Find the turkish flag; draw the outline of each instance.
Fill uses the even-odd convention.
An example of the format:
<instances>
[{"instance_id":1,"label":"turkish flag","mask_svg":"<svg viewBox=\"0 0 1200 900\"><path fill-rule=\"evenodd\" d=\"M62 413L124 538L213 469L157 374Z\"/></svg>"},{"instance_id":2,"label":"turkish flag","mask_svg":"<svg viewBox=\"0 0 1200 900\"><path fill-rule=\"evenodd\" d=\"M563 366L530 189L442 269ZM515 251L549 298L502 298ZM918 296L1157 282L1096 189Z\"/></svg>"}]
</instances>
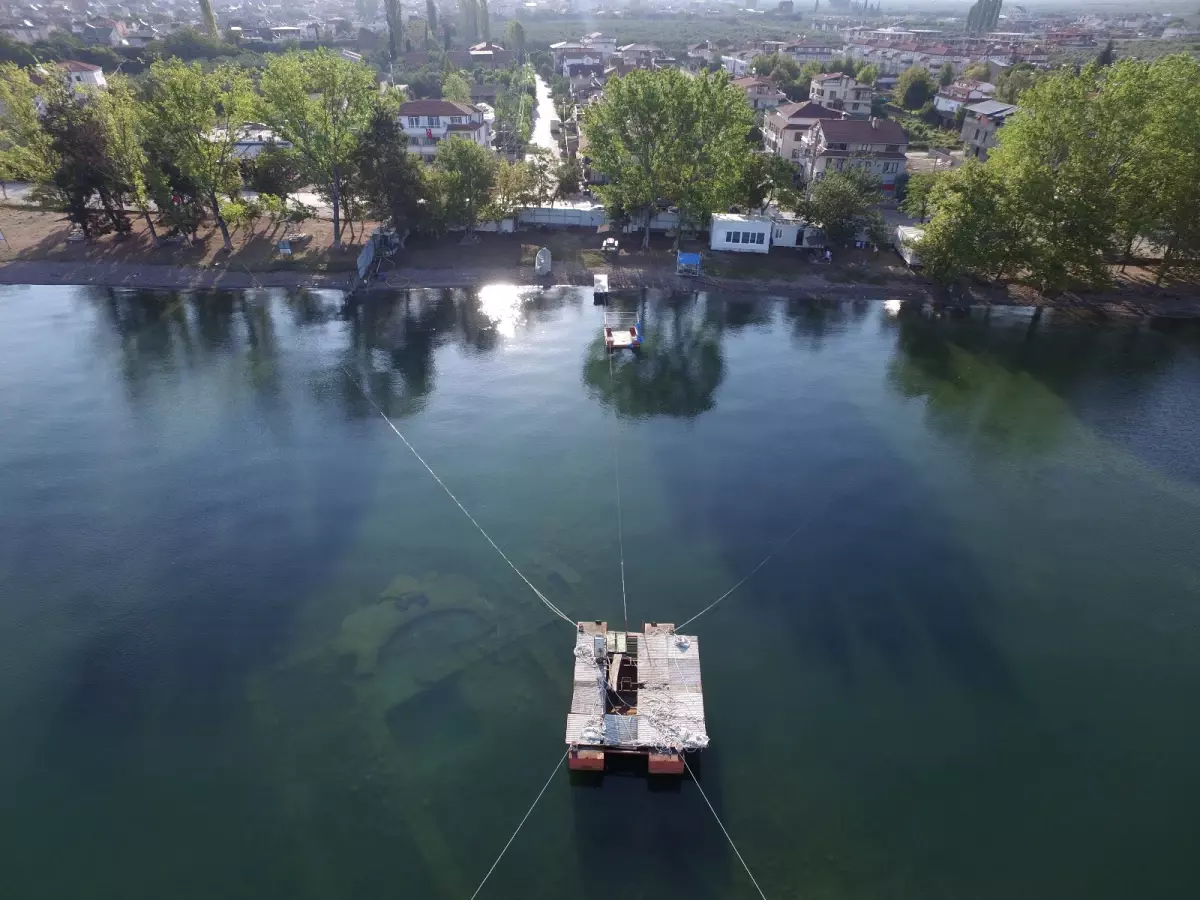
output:
<instances>
[{"instance_id":1,"label":"turkish flag","mask_svg":"<svg viewBox=\"0 0 1200 900\"><path fill-rule=\"evenodd\" d=\"M426 137L428 138L432 138L433 136L432 129L427 127L426 132Z\"/></svg>"}]
</instances>

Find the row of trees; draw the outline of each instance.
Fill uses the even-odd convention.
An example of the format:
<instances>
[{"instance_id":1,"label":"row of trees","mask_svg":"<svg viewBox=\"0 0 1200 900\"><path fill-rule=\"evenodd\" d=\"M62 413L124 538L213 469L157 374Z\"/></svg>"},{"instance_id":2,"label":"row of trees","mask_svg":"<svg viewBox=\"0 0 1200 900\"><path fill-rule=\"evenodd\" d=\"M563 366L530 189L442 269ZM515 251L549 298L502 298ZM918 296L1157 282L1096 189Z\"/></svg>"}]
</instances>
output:
<instances>
[{"instance_id":1,"label":"row of trees","mask_svg":"<svg viewBox=\"0 0 1200 900\"><path fill-rule=\"evenodd\" d=\"M971 162L939 178L928 191L927 204L933 215L920 249L927 272L947 282L965 275L990 279L1022 277L1042 292L1050 294L1076 287L1103 287L1111 281L1111 261L1125 262L1140 241L1159 249L1158 279L1200 264L1200 65L1186 54L1149 61L1122 60L1109 67L1094 64L1077 73L1067 68L1044 77L1021 94L1021 112L1010 118L986 163Z\"/></svg>"},{"instance_id":2,"label":"row of trees","mask_svg":"<svg viewBox=\"0 0 1200 900\"><path fill-rule=\"evenodd\" d=\"M118 72L109 78L109 89L76 96L64 82L34 83L28 71L9 64L0 67L0 179L34 181L43 198L62 210L87 236L131 230L127 208L141 213L155 238L157 225L192 236L206 217L217 223L227 250L232 248L228 215L246 213L240 196L247 173L253 187L266 195L260 207L271 208L303 185L314 185L332 207L335 246L340 245L345 224L368 219L393 222L397 227L436 231L452 225L472 227L481 216L504 217L517 205L540 202L579 189L574 166L539 157L532 162L502 163L487 149L458 138L441 143L435 166L425 167L406 149L406 137L396 121L397 92L379 93L372 69L324 50L274 56L255 79L248 70L226 65L206 74L199 65L174 60L154 62L141 94ZM236 152L244 124L264 120L290 148L270 149L249 165Z\"/></svg>"}]
</instances>

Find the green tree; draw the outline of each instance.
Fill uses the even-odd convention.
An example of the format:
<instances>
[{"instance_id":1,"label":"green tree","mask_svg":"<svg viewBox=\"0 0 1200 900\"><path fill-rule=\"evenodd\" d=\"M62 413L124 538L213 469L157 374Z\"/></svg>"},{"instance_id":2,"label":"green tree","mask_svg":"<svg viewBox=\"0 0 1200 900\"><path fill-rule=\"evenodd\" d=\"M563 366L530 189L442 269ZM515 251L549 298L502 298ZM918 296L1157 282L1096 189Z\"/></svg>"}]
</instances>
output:
<instances>
[{"instance_id":1,"label":"green tree","mask_svg":"<svg viewBox=\"0 0 1200 900\"><path fill-rule=\"evenodd\" d=\"M553 168L553 180L554 184L551 202L555 202L559 199L577 194L581 190L583 179L582 169L577 159L563 156L559 158Z\"/></svg>"},{"instance_id":2,"label":"green tree","mask_svg":"<svg viewBox=\"0 0 1200 900\"><path fill-rule=\"evenodd\" d=\"M583 123L593 167L610 180L598 189L608 209L617 217L636 213L644 218L644 247L648 247L650 220L657 209L673 205L679 208L683 219L702 224L714 210L726 208L736 197L752 152L744 140L753 124L753 115L744 99L744 94L731 84L727 75L704 73L691 77L674 68L651 72L639 70L607 83L600 102L587 108Z\"/></svg>"},{"instance_id":3,"label":"green tree","mask_svg":"<svg viewBox=\"0 0 1200 900\"><path fill-rule=\"evenodd\" d=\"M460 15L463 39L468 46L476 44L478 36L478 14L476 0L458 0L460 9Z\"/></svg>"},{"instance_id":4,"label":"green tree","mask_svg":"<svg viewBox=\"0 0 1200 900\"><path fill-rule=\"evenodd\" d=\"M988 81L990 78L990 66L985 62L981 61L972 64L963 71L962 76L964 80L969 80Z\"/></svg>"},{"instance_id":5,"label":"green tree","mask_svg":"<svg viewBox=\"0 0 1200 900\"><path fill-rule=\"evenodd\" d=\"M490 31L489 16L487 4L487 0L477 0L477 8L478 36L485 42L490 42Z\"/></svg>"},{"instance_id":6,"label":"green tree","mask_svg":"<svg viewBox=\"0 0 1200 900\"><path fill-rule=\"evenodd\" d=\"M456 136L439 142L435 159L435 165L440 175L447 220L449 224L466 227L470 232L478 222L481 212L490 199L496 176L496 159L489 151L471 141Z\"/></svg>"},{"instance_id":7,"label":"green tree","mask_svg":"<svg viewBox=\"0 0 1200 900\"><path fill-rule=\"evenodd\" d=\"M947 61L942 66L939 72L938 82L940 86L945 87L951 85L955 79L955 71L953 63Z\"/></svg>"},{"instance_id":8,"label":"green tree","mask_svg":"<svg viewBox=\"0 0 1200 900\"><path fill-rule=\"evenodd\" d=\"M216 38L218 35L217 25L211 3L211 0L199 0L199 4L201 12L201 17L205 32L210 38Z\"/></svg>"},{"instance_id":9,"label":"green tree","mask_svg":"<svg viewBox=\"0 0 1200 900\"><path fill-rule=\"evenodd\" d=\"M44 100L42 127L50 138L51 168L49 180L40 188L43 195L53 199L64 208L68 221L80 227L86 238L115 229L119 234L128 234L130 226L121 203L123 188L110 155L105 127L96 97L76 98L64 84L51 82L43 86Z\"/></svg>"},{"instance_id":10,"label":"green tree","mask_svg":"<svg viewBox=\"0 0 1200 900\"><path fill-rule=\"evenodd\" d=\"M1095 61L1098 66L1104 67L1111 66L1116 60L1115 43L1111 38L1097 56Z\"/></svg>"},{"instance_id":11,"label":"green tree","mask_svg":"<svg viewBox=\"0 0 1200 900\"><path fill-rule=\"evenodd\" d=\"M481 213L481 218L491 221L498 221L515 216L518 209L525 206L539 205L546 187L542 171L534 164L524 160L513 161L501 160L496 163L492 196Z\"/></svg>"},{"instance_id":12,"label":"green tree","mask_svg":"<svg viewBox=\"0 0 1200 900\"><path fill-rule=\"evenodd\" d=\"M1029 63L1017 63L1000 74L996 82L996 99L1009 103L1018 103L1022 94L1037 83L1039 76L1037 70Z\"/></svg>"},{"instance_id":13,"label":"green tree","mask_svg":"<svg viewBox=\"0 0 1200 900\"><path fill-rule=\"evenodd\" d=\"M425 230L431 227L428 211L428 185L418 157L406 149L406 137L392 111L377 107L354 152L355 167L359 174L357 187L367 215L372 219L389 222L403 237L409 230Z\"/></svg>"},{"instance_id":14,"label":"green tree","mask_svg":"<svg viewBox=\"0 0 1200 900\"><path fill-rule=\"evenodd\" d=\"M426 13L427 27L431 34L436 35L438 24L438 14L435 0L426 0Z\"/></svg>"},{"instance_id":15,"label":"green tree","mask_svg":"<svg viewBox=\"0 0 1200 900\"><path fill-rule=\"evenodd\" d=\"M150 211L150 198L147 177L149 161L145 148L149 127L147 119L148 108L135 98L130 81L119 72L107 77L107 89L97 93L95 98L104 128L110 162L114 169L114 176L123 194L127 195L143 217L152 238L157 243L158 237Z\"/></svg>"},{"instance_id":16,"label":"green tree","mask_svg":"<svg viewBox=\"0 0 1200 900\"><path fill-rule=\"evenodd\" d=\"M930 200L936 185L942 174L937 172L923 172L914 174L908 179L906 193L900 207L905 213L916 218L923 224L930 210Z\"/></svg>"},{"instance_id":17,"label":"green tree","mask_svg":"<svg viewBox=\"0 0 1200 900\"><path fill-rule=\"evenodd\" d=\"M510 49L517 54L517 58L520 63L525 63L526 43L526 36L524 28L520 21L514 18L508 22L506 38Z\"/></svg>"},{"instance_id":18,"label":"green tree","mask_svg":"<svg viewBox=\"0 0 1200 900\"><path fill-rule=\"evenodd\" d=\"M206 74L198 63L186 64L178 60L154 62L151 67L149 124L161 155L195 191L216 218L227 252L232 250L228 227L220 212L218 194L235 193L240 185L238 161L235 151L239 131L252 117L256 101L247 71L236 67L224 66Z\"/></svg>"},{"instance_id":19,"label":"green tree","mask_svg":"<svg viewBox=\"0 0 1200 900\"><path fill-rule=\"evenodd\" d=\"M882 198L879 181L860 168L850 168L843 171L829 172L812 184L808 197L800 201L797 209L803 217L821 227L828 243L834 246L846 246L853 242L860 231L875 232L882 228L882 217L874 207Z\"/></svg>"},{"instance_id":20,"label":"green tree","mask_svg":"<svg viewBox=\"0 0 1200 900\"><path fill-rule=\"evenodd\" d=\"M999 279L1016 272L1023 264L1021 219L1011 208L1006 186L992 167L969 159L963 166L943 175L932 188L928 203L936 212L925 231L918 248L924 272L941 283L950 283L965 275Z\"/></svg>"},{"instance_id":21,"label":"green tree","mask_svg":"<svg viewBox=\"0 0 1200 900\"><path fill-rule=\"evenodd\" d=\"M322 48L310 53L289 53L271 57L261 76L265 118L283 139L291 142L305 161L309 173L328 194L331 202L333 218L334 246L341 247L341 214L347 211L346 201L353 194L342 195L342 182L361 137L369 125L379 100L374 72L363 64L349 61L327 49Z\"/></svg>"},{"instance_id":22,"label":"green tree","mask_svg":"<svg viewBox=\"0 0 1200 900\"><path fill-rule=\"evenodd\" d=\"M924 68L914 66L905 70L899 77L895 91L896 97L903 108L911 110L919 110L936 92L934 84L928 73Z\"/></svg>"},{"instance_id":23,"label":"green tree","mask_svg":"<svg viewBox=\"0 0 1200 900\"><path fill-rule=\"evenodd\" d=\"M1108 272L1101 255L1111 245L1114 208L1111 173L1107 169L1112 147L1107 123L1099 118L1100 105L1094 102L1096 83L1094 69L1077 76L1072 70L1059 70L1023 93L1022 113L1009 118L1000 133L1000 143L989 155L988 166L1006 186L1010 210L1020 224L1020 242L1029 281L1044 293L1056 293L1078 283L1100 286L1108 281Z\"/></svg>"},{"instance_id":24,"label":"green tree","mask_svg":"<svg viewBox=\"0 0 1200 900\"><path fill-rule=\"evenodd\" d=\"M743 170L738 202L748 208L765 211L773 202L784 208L793 208L798 201L796 186L799 171L793 163L775 154L759 152L753 154Z\"/></svg>"},{"instance_id":25,"label":"green tree","mask_svg":"<svg viewBox=\"0 0 1200 900\"><path fill-rule=\"evenodd\" d=\"M388 29L390 59L394 62L398 59L402 49L403 32L402 9L400 0L384 0L385 15Z\"/></svg>"},{"instance_id":26,"label":"green tree","mask_svg":"<svg viewBox=\"0 0 1200 900\"><path fill-rule=\"evenodd\" d=\"M1131 168L1144 164L1150 176L1147 180L1149 205L1153 214L1146 234L1164 253L1157 275L1157 284L1178 269L1196 270L1200 265L1200 159L1200 64L1189 55L1181 54L1160 58L1150 66L1152 80L1156 88L1153 101L1148 107L1141 145L1156 148L1145 162L1131 162ZM1118 69L1125 65L1123 61L1116 64Z\"/></svg>"},{"instance_id":27,"label":"green tree","mask_svg":"<svg viewBox=\"0 0 1200 900\"><path fill-rule=\"evenodd\" d=\"M870 86L874 86L879 76L878 66L872 64L868 64L858 71L857 80L863 84Z\"/></svg>"},{"instance_id":28,"label":"green tree","mask_svg":"<svg viewBox=\"0 0 1200 900\"><path fill-rule=\"evenodd\" d=\"M443 99L467 103L471 103L471 96L470 83L458 71L448 73L443 77L441 91Z\"/></svg>"},{"instance_id":29,"label":"green tree","mask_svg":"<svg viewBox=\"0 0 1200 900\"><path fill-rule=\"evenodd\" d=\"M257 193L276 197L283 201L296 192L308 182L305 160L296 149L279 146L266 150L246 164L248 187Z\"/></svg>"},{"instance_id":30,"label":"green tree","mask_svg":"<svg viewBox=\"0 0 1200 900\"><path fill-rule=\"evenodd\" d=\"M0 181L19 181L44 182L50 177L50 136L43 130L37 106L39 89L30 78L28 71L10 63L2 63L0 67Z\"/></svg>"}]
</instances>

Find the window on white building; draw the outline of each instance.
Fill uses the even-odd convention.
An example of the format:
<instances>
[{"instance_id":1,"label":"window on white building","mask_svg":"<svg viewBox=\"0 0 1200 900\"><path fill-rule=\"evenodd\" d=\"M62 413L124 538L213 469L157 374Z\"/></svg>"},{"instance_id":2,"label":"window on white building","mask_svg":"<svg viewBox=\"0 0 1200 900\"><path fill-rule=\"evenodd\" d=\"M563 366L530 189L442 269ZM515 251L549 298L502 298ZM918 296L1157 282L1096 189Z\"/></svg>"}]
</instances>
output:
<instances>
[{"instance_id":1,"label":"window on white building","mask_svg":"<svg viewBox=\"0 0 1200 900\"><path fill-rule=\"evenodd\" d=\"M441 124L439 116L429 116L428 118L430 127L439 127Z\"/></svg>"},{"instance_id":2,"label":"window on white building","mask_svg":"<svg viewBox=\"0 0 1200 900\"><path fill-rule=\"evenodd\" d=\"M420 116L410 116L408 119L408 125L411 127L419 127L420 123Z\"/></svg>"},{"instance_id":3,"label":"window on white building","mask_svg":"<svg viewBox=\"0 0 1200 900\"><path fill-rule=\"evenodd\" d=\"M463 117L459 116L453 116L449 119L451 124L463 124Z\"/></svg>"},{"instance_id":4,"label":"window on white building","mask_svg":"<svg viewBox=\"0 0 1200 900\"><path fill-rule=\"evenodd\" d=\"M733 232L726 232L726 242L735 244L740 243L740 238L741 236L740 232L735 231Z\"/></svg>"}]
</instances>

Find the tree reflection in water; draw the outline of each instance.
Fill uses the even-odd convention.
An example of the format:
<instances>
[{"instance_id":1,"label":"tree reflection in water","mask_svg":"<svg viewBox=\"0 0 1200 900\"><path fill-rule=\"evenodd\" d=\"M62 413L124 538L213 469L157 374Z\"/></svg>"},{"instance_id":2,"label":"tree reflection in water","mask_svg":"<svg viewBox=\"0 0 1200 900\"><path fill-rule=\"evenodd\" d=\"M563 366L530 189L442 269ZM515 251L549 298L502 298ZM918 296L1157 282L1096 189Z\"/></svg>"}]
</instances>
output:
<instances>
[{"instance_id":1,"label":"tree reflection in water","mask_svg":"<svg viewBox=\"0 0 1200 900\"><path fill-rule=\"evenodd\" d=\"M571 289L544 289L503 285L490 285L475 289L417 289L386 296L374 295L349 299L343 312L349 325L348 345L343 365L358 377L388 417L405 417L421 410L435 384L435 354L438 348L454 340L466 351L485 354L494 351L504 339L556 312L569 301L581 303L579 293ZM346 380L340 366L330 376L339 379L339 393L352 416L375 415L374 409L353 383Z\"/></svg>"},{"instance_id":2,"label":"tree reflection in water","mask_svg":"<svg viewBox=\"0 0 1200 900\"><path fill-rule=\"evenodd\" d=\"M784 317L790 326L793 337L797 344L814 351L820 350L828 337L845 331L848 324L861 322L866 316L871 306L870 301L862 300L850 301L828 300L818 298L788 299L783 306Z\"/></svg>"},{"instance_id":3,"label":"tree reflection in water","mask_svg":"<svg viewBox=\"0 0 1200 900\"><path fill-rule=\"evenodd\" d=\"M713 301L691 295L672 295L658 299L648 299L644 294L637 304L643 327L644 341L638 353L620 353L610 360L600 335L589 345L583 371L583 378L590 394L622 416L635 417L663 416L693 419L715 406L714 395L724 377L724 363L720 348L721 318L714 315Z\"/></svg>"},{"instance_id":4,"label":"tree reflection in water","mask_svg":"<svg viewBox=\"0 0 1200 900\"><path fill-rule=\"evenodd\" d=\"M1173 360L1180 343L1143 322L1120 327L1107 323L1093 327L1075 320L1057 322L1053 316L1032 315L1026 310L976 310L944 312L909 303L883 314L885 323L897 331L897 351L888 370L891 384L905 396L925 399L928 420L940 433L969 441L980 449L1018 455L1048 452L1056 448L1072 425L1089 418L1090 401L1100 393L1105 401L1097 414L1112 415L1114 405L1132 407Z\"/></svg>"}]
</instances>

